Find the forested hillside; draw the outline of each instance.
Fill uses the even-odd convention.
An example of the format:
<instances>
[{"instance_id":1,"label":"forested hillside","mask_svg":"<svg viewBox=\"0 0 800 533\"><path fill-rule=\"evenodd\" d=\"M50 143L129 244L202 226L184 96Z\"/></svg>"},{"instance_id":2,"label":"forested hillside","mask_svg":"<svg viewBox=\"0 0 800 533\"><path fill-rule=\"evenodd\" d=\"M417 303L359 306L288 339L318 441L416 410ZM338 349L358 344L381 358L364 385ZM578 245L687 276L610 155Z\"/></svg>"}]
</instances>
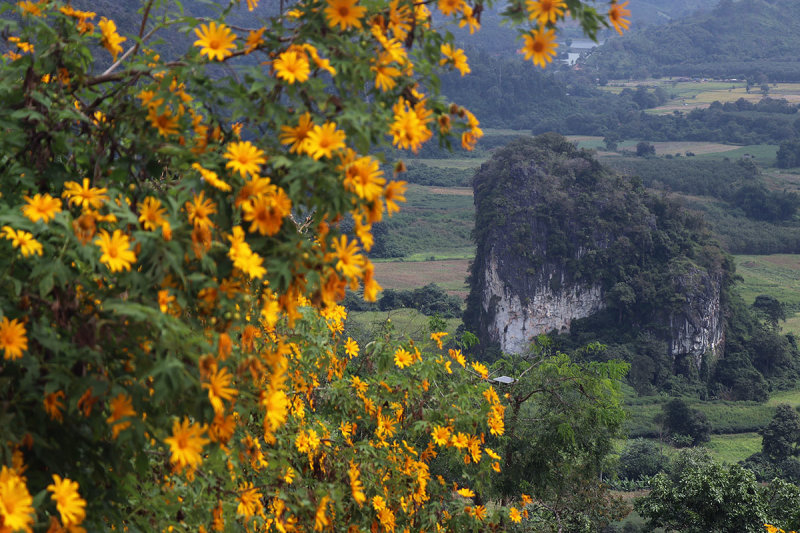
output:
<instances>
[{"instance_id":1,"label":"forested hillside","mask_svg":"<svg viewBox=\"0 0 800 533\"><path fill-rule=\"evenodd\" d=\"M792 0L751 0L743 1L723 0L712 10L695 14L661 26L645 28L622 37L611 39L602 47L594 51L586 62L585 66L612 78L631 78L642 79L653 76L696 76L703 77L746 78L757 84L767 81L800 81L800 67L796 62L796 51L800 45L800 4Z\"/></svg>"}]
</instances>

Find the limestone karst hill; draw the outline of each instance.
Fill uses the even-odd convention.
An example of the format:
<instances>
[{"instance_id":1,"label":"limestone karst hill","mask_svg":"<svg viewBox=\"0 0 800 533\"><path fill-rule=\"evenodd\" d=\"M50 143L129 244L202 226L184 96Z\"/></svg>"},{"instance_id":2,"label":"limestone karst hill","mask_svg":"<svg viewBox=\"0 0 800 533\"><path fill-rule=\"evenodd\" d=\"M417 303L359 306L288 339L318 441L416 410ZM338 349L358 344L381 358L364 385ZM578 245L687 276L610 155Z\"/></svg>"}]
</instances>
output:
<instances>
[{"instance_id":1,"label":"limestone karst hill","mask_svg":"<svg viewBox=\"0 0 800 533\"><path fill-rule=\"evenodd\" d=\"M466 328L478 332L484 346L494 345L506 352L525 352L533 338L543 333L568 331L576 320L595 316L637 335L646 335L660 340L676 372L699 372L707 362L704 358L721 356L725 339L723 311L733 269L728 258L712 240L700 219L662 196L649 195L639 182L615 175L599 163L590 152L580 150L558 134L546 134L535 138L521 139L500 150L474 176L477 254L471 270L471 289L465 318Z\"/></svg>"}]
</instances>

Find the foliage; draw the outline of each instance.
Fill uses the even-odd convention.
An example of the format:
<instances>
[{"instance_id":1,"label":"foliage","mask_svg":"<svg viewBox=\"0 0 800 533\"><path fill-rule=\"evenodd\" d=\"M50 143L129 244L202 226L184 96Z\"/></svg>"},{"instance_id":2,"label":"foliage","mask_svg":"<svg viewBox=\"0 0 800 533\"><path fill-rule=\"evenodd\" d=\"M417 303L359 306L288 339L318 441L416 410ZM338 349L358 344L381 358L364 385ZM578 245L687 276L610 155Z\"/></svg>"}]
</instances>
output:
<instances>
[{"instance_id":1,"label":"foliage","mask_svg":"<svg viewBox=\"0 0 800 533\"><path fill-rule=\"evenodd\" d=\"M711 426L708 419L702 411L692 409L681 399L675 398L664 406L663 415L664 425L669 434L675 439L675 437L689 437L688 444L695 446L710 439Z\"/></svg>"},{"instance_id":2,"label":"foliage","mask_svg":"<svg viewBox=\"0 0 800 533\"><path fill-rule=\"evenodd\" d=\"M762 448L762 452L773 460L781 460L797 454L800 441L800 417L794 409L787 405L778 405L776 414L770 424L761 431L763 441Z\"/></svg>"},{"instance_id":3,"label":"foliage","mask_svg":"<svg viewBox=\"0 0 800 533\"><path fill-rule=\"evenodd\" d=\"M502 501L514 499L517 489L530 494L537 512L550 518L537 527L536 531L592 531L621 517L622 504L610 496L605 485L598 481L602 472L607 469L614 438L620 435L624 414L621 407L619 381L628 369L627 364L617 361L602 363L577 363L561 352L550 355L545 345L531 357L505 356L493 367L494 374L515 377L515 382L498 390L508 395L509 401L505 435L500 439L504 462L503 471L494 479L494 486Z\"/></svg>"},{"instance_id":4,"label":"foliage","mask_svg":"<svg viewBox=\"0 0 800 533\"><path fill-rule=\"evenodd\" d=\"M723 0L712 10L694 14L668 24L646 28L618 39L611 39L591 55L587 64L612 79L680 76L746 79L757 87L766 81L787 81L800 79L800 71L792 62L792 52L799 44L798 6L790 0L757 0L744 4L730 0Z\"/></svg>"},{"instance_id":5,"label":"foliage","mask_svg":"<svg viewBox=\"0 0 800 533\"><path fill-rule=\"evenodd\" d=\"M800 166L800 140L795 139L782 142L779 147L776 159L776 166L780 168L791 168Z\"/></svg>"},{"instance_id":6,"label":"foliage","mask_svg":"<svg viewBox=\"0 0 800 533\"><path fill-rule=\"evenodd\" d=\"M639 141L636 146L636 155L639 157L646 157L655 155L655 147L651 144L644 141Z\"/></svg>"},{"instance_id":7,"label":"foliage","mask_svg":"<svg viewBox=\"0 0 800 533\"><path fill-rule=\"evenodd\" d=\"M634 480L638 481L647 479L663 471L667 465L668 461L663 452L663 446L650 441L639 438L628 442L625 448L620 455L619 462L618 474L622 479Z\"/></svg>"},{"instance_id":8,"label":"foliage","mask_svg":"<svg viewBox=\"0 0 800 533\"><path fill-rule=\"evenodd\" d=\"M411 308L416 309L426 315L438 315L444 318L454 318L461 315L461 300L457 297L448 295L442 288L435 284L429 284L424 287L412 290L394 290L388 289L384 291L378 303L378 308L383 311L401 308Z\"/></svg>"},{"instance_id":9,"label":"foliage","mask_svg":"<svg viewBox=\"0 0 800 533\"><path fill-rule=\"evenodd\" d=\"M648 526L688 532L762 532L765 521L789 528L797 528L797 507L800 502L800 488L777 479L766 486L761 486L750 471L738 465L723 465L714 461L704 450L686 450L676 458L670 474L658 474L651 482L652 492L635 502L635 510L647 520Z\"/></svg>"},{"instance_id":10,"label":"foliage","mask_svg":"<svg viewBox=\"0 0 800 533\"><path fill-rule=\"evenodd\" d=\"M379 289L368 258L372 225L399 210L406 183L384 177L379 164L381 145L416 151L436 134L444 147L459 139L467 149L482 135L476 117L437 95L441 67L468 70L466 58L448 34L434 31L428 7L410 2L303 1L258 20L235 1L186 13L179 2L147 0L132 33L120 36L115 22L55 0L2 3L0 23L7 50L0 60L0 193L0 350L4 351L0 373L0 530L240 531L429 530L472 531L496 527L511 511L479 503L492 484L485 435L502 436L503 405L488 385L483 365L450 364L437 346L423 353L413 342L396 340L390 326L367 345L342 337L345 289L361 288L366 299L375 300ZM591 36L608 21L593 7L569 0L570 13ZM449 19L476 27L481 5L439 3L437 7ZM507 15L518 24L528 23L524 3L512 2ZM431 477L435 460L460 465L445 477ZM226 24L227 15L236 10L250 28ZM104 3L131 15L131 3ZM343 228L346 217L353 219L353 238ZM154 49L159 39L173 46Z\"/></svg>"}]
</instances>

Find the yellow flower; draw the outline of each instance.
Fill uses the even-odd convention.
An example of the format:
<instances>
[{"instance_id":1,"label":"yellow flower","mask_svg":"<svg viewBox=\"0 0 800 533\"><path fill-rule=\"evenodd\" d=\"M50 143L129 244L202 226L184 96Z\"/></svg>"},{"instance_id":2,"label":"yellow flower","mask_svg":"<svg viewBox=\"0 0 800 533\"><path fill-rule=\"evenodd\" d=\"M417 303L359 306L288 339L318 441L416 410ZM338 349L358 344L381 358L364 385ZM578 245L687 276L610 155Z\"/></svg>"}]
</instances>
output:
<instances>
[{"instance_id":1,"label":"yellow flower","mask_svg":"<svg viewBox=\"0 0 800 533\"><path fill-rule=\"evenodd\" d=\"M17 5L20 9L24 15L41 16L42 14L40 5L39 1L35 3L29 0L25 0L17 3Z\"/></svg>"},{"instance_id":2,"label":"yellow flower","mask_svg":"<svg viewBox=\"0 0 800 533\"><path fill-rule=\"evenodd\" d=\"M461 74L463 76L471 72L470 68L467 62L467 58L463 50L458 48L454 48L448 43L443 43L440 48L440 50L444 58L440 60L440 65L443 65L449 62L452 62L454 68L456 68Z\"/></svg>"},{"instance_id":3,"label":"yellow flower","mask_svg":"<svg viewBox=\"0 0 800 533\"><path fill-rule=\"evenodd\" d=\"M398 202L406 202L405 194L408 182L400 180L396 180L388 183L384 190L384 198L386 205L386 210L388 215L391 216L400 209Z\"/></svg>"},{"instance_id":4,"label":"yellow flower","mask_svg":"<svg viewBox=\"0 0 800 533\"><path fill-rule=\"evenodd\" d=\"M351 461L348 471L348 475L350 479L352 497L358 504L360 508L366 501L363 484L359 478L360 474L357 464Z\"/></svg>"},{"instance_id":5,"label":"yellow flower","mask_svg":"<svg viewBox=\"0 0 800 533\"><path fill-rule=\"evenodd\" d=\"M224 531L225 527L225 522L223 513L222 502L223 501L219 500L217 505L212 511L212 526L214 530L220 532Z\"/></svg>"},{"instance_id":6,"label":"yellow flower","mask_svg":"<svg viewBox=\"0 0 800 533\"><path fill-rule=\"evenodd\" d=\"M263 261L261 257L252 250L245 240L244 232L240 226L233 227L233 234L227 238L232 242L228 254L233 262L234 266L247 274L252 278L258 278L263 277L266 273L266 269L261 266Z\"/></svg>"},{"instance_id":7,"label":"yellow flower","mask_svg":"<svg viewBox=\"0 0 800 533\"><path fill-rule=\"evenodd\" d=\"M347 167L345 175L344 184L347 189L355 192L359 197L368 201L372 201L381 195L386 180L382 177L384 172L380 169L378 161L368 155L355 160Z\"/></svg>"},{"instance_id":8,"label":"yellow flower","mask_svg":"<svg viewBox=\"0 0 800 533\"><path fill-rule=\"evenodd\" d=\"M196 227L203 228L210 228L215 226L209 217L217 212L216 204L210 199L206 199L204 196L205 191L201 191L199 195L193 195L193 200L190 202L186 202L185 207L189 221Z\"/></svg>"},{"instance_id":9,"label":"yellow flower","mask_svg":"<svg viewBox=\"0 0 800 533\"><path fill-rule=\"evenodd\" d=\"M265 418L265 425L268 425L270 430L274 431L281 427L286 422L288 415L289 400L284 391L270 389L264 393L261 402L266 411Z\"/></svg>"},{"instance_id":10,"label":"yellow flower","mask_svg":"<svg viewBox=\"0 0 800 533\"><path fill-rule=\"evenodd\" d=\"M294 51L288 51L280 54L278 58L272 63L277 73L277 77L286 81L290 84L297 82L304 82L308 79L310 72L310 68L308 60L305 54Z\"/></svg>"},{"instance_id":11,"label":"yellow flower","mask_svg":"<svg viewBox=\"0 0 800 533\"><path fill-rule=\"evenodd\" d=\"M5 226L1 229L5 234L5 238L12 241L12 245L16 248L20 248L21 253L25 257L36 254L40 256L43 254L43 249L41 243L34 239L31 233L21 230L15 230L9 226Z\"/></svg>"},{"instance_id":12,"label":"yellow flower","mask_svg":"<svg viewBox=\"0 0 800 533\"><path fill-rule=\"evenodd\" d=\"M477 505L474 510L476 520L482 521L485 519L486 515L486 510L485 506L481 505Z\"/></svg>"},{"instance_id":13,"label":"yellow flower","mask_svg":"<svg viewBox=\"0 0 800 533\"><path fill-rule=\"evenodd\" d=\"M488 379L488 370L486 366L481 363L477 362L472 362L474 363L471 363L472 368L484 379Z\"/></svg>"},{"instance_id":14,"label":"yellow flower","mask_svg":"<svg viewBox=\"0 0 800 533\"><path fill-rule=\"evenodd\" d=\"M327 0L328 5L324 11L331 29L338 25L342 31L351 27L362 28L361 20L364 16L366 12L366 7L356 5L357 0Z\"/></svg>"},{"instance_id":15,"label":"yellow flower","mask_svg":"<svg viewBox=\"0 0 800 533\"><path fill-rule=\"evenodd\" d=\"M526 5L529 11L529 20L536 20L539 25L543 26L548 23L555 23L559 17L563 15L566 5L562 0L527 0Z\"/></svg>"},{"instance_id":16,"label":"yellow flower","mask_svg":"<svg viewBox=\"0 0 800 533\"><path fill-rule=\"evenodd\" d=\"M437 445L442 447L447 446L451 436L451 429L447 427L443 427L438 425L434 427L431 435L434 441Z\"/></svg>"},{"instance_id":17,"label":"yellow flower","mask_svg":"<svg viewBox=\"0 0 800 533\"><path fill-rule=\"evenodd\" d=\"M216 413L220 413L224 411L224 407L223 400L231 400L237 395L238 391L234 388L230 387L233 377L225 366L217 371L208 376L208 382L202 382L202 388L208 389L208 396L213 408Z\"/></svg>"},{"instance_id":18,"label":"yellow flower","mask_svg":"<svg viewBox=\"0 0 800 533\"><path fill-rule=\"evenodd\" d=\"M60 390L46 395L43 401L44 408L48 415L52 420L63 421L62 409L65 407L62 401L65 397L65 392Z\"/></svg>"},{"instance_id":19,"label":"yellow flower","mask_svg":"<svg viewBox=\"0 0 800 533\"><path fill-rule=\"evenodd\" d=\"M411 107L407 101L401 97L393 108L394 116L389 132L393 138L392 143L399 148L406 149L410 149L415 152L419 149L421 145L431 137L432 133L427 126L428 119L426 110L424 108L424 101L420 101L415 107Z\"/></svg>"},{"instance_id":20,"label":"yellow flower","mask_svg":"<svg viewBox=\"0 0 800 533\"><path fill-rule=\"evenodd\" d=\"M356 341L352 339L349 335L345 343L344 347L345 353L351 358L355 358L358 354L360 349Z\"/></svg>"},{"instance_id":21,"label":"yellow flower","mask_svg":"<svg viewBox=\"0 0 800 533\"><path fill-rule=\"evenodd\" d=\"M314 531L323 531L326 527L330 525L330 519L328 518L326 513L328 504L330 500L329 496L326 495L321 498L316 510L315 516L315 520Z\"/></svg>"},{"instance_id":22,"label":"yellow flower","mask_svg":"<svg viewBox=\"0 0 800 533\"><path fill-rule=\"evenodd\" d=\"M468 5L463 8L463 16L459 23L459 28L463 28L465 26L469 26L470 35L473 35L475 31L480 30L480 23L478 19L474 16L474 12L472 8Z\"/></svg>"},{"instance_id":23,"label":"yellow flower","mask_svg":"<svg viewBox=\"0 0 800 533\"><path fill-rule=\"evenodd\" d=\"M297 128L285 125L281 126L280 142L283 144L291 144L290 153L300 153L307 138L308 134L312 129L314 125L312 121L310 113L306 112L300 117Z\"/></svg>"},{"instance_id":24,"label":"yellow flower","mask_svg":"<svg viewBox=\"0 0 800 533\"><path fill-rule=\"evenodd\" d=\"M100 234L94 242L99 246L102 252L100 260L103 263L113 272L125 270L130 270L131 266L136 260L136 256L134 251L129 248L131 244L128 236L124 234L117 228L111 236L106 230L100 230Z\"/></svg>"},{"instance_id":25,"label":"yellow flower","mask_svg":"<svg viewBox=\"0 0 800 533\"><path fill-rule=\"evenodd\" d=\"M56 507L60 514L63 525L68 528L72 526L76 526L84 520L85 514L86 501L78 494L79 484L66 478L62 479L59 475L53 474L53 484L47 486L47 490L52 492L51 499L56 502Z\"/></svg>"},{"instance_id":26,"label":"yellow flower","mask_svg":"<svg viewBox=\"0 0 800 533\"><path fill-rule=\"evenodd\" d=\"M206 431L206 425L190 424L188 418L184 418L183 422L178 422L177 418L173 423L172 436L164 439L164 442L170 446L171 455L169 460L181 469L187 467L193 468L199 465L202 461L202 456L203 446L211 441L203 436Z\"/></svg>"},{"instance_id":27,"label":"yellow flower","mask_svg":"<svg viewBox=\"0 0 800 533\"><path fill-rule=\"evenodd\" d=\"M464 487L465 488L458 489L457 492L460 495L466 498L471 498L475 496L475 494L471 489Z\"/></svg>"},{"instance_id":28,"label":"yellow flower","mask_svg":"<svg viewBox=\"0 0 800 533\"><path fill-rule=\"evenodd\" d=\"M257 30L251 30L248 34L245 44L245 49L248 54L254 50L265 42L263 36L266 29L263 27Z\"/></svg>"},{"instance_id":29,"label":"yellow flower","mask_svg":"<svg viewBox=\"0 0 800 533\"><path fill-rule=\"evenodd\" d=\"M232 186L219 178L217 173L204 168L197 163L193 163L192 167L200 173L204 181L213 187L224 192L232 191Z\"/></svg>"},{"instance_id":30,"label":"yellow flower","mask_svg":"<svg viewBox=\"0 0 800 533\"><path fill-rule=\"evenodd\" d=\"M629 29L630 21L624 18L625 17L630 16L630 10L626 8L629 2L628 0L620 4L615 0L613 0L609 10L608 17L617 32L621 35L623 31Z\"/></svg>"},{"instance_id":31,"label":"yellow flower","mask_svg":"<svg viewBox=\"0 0 800 533\"><path fill-rule=\"evenodd\" d=\"M160 114L158 111L158 106L153 105L148 108L148 119L151 123L152 127L158 130L159 134L165 138L178 133L178 120L177 116L173 116L171 109L166 106Z\"/></svg>"},{"instance_id":32,"label":"yellow flower","mask_svg":"<svg viewBox=\"0 0 800 533\"><path fill-rule=\"evenodd\" d=\"M332 122L327 122L322 126L315 125L308 133L303 146L304 151L316 160L318 160L323 157L331 157L334 151L345 147L344 141L346 137L344 132L336 129L336 124Z\"/></svg>"},{"instance_id":33,"label":"yellow flower","mask_svg":"<svg viewBox=\"0 0 800 533\"><path fill-rule=\"evenodd\" d=\"M237 507L237 514L244 516L246 518L259 514L263 511L263 506L261 502L262 495L258 489L253 486L252 482L246 482L238 487L240 492L238 499L239 503Z\"/></svg>"},{"instance_id":34,"label":"yellow flower","mask_svg":"<svg viewBox=\"0 0 800 533\"><path fill-rule=\"evenodd\" d=\"M516 523L520 523L522 518L520 513L518 509L516 508L511 508L509 512L509 517L512 522Z\"/></svg>"},{"instance_id":35,"label":"yellow flower","mask_svg":"<svg viewBox=\"0 0 800 533\"><path fill-rule=\"evenodd\" d=\"M559 46L555 41L555 34L554 30L542 30L538 29L524 36L525 43L520 52L524 54L526 60L531 59L535 65L540 65L543 69L549 63L556 54L555 49Z\"/></svg>"},{"instance_id":36,"label":"yellow flower","mask_svg":"<svg viewBox=\"0 0 800 533\"><path fill-rule=\"evenodd\" d=\"M62 204L60 199L54 198L48 194L40 194L36 193L33 198L26 196L23 197L27 204L22 207L22 212L27 218L33 222L40 220L48 222L54 218L56 213L60 212Z\"/></svg>"},{"instance_id":37,"label":"yellow flower","mask_svg":"<svg viewBox=\"0 0 800 533\"><path fill-rule=\"evenodd\" d=\"M140 215L138 220L142 225L145 230L154 231L166 222L163 216L166 212L166 210L158 199L148 196L139 206L139 211Z\"/></svg>"},{"instance_id":38,"label":"yellow flower","mask_svg":"<svg viewBox=\"0 0 800 533\"><path fill-rule=\"evenodd\" d=\"M460 349L449 349L449 356L458 362L462 367L466 367L466 360Z\"/></svg>"},{"instance_id":39,"label":"yellow flower","mask_svg":"<svg viewBox=\"0 0 800 533\"><path fill-rule=\"evenodd\" d=\"M222 24L217 25L213 20L209 25L202 24L200 28L195 28L195 34L199 39L192 44L201 48L201 55L206 54L210 60L216 59L221 61L232 55L232 50L236 48L234 41L236 37L226 25Z\"/></svg>"},{"instance_id":40,"label":"yellow flower","mask_svg":"<svg viewBox=\"0 0 800 533\"><path fill-rule=\"evenodd\" d=\"M81 185L73 181L69 181L64 184L65 189L61 196L67 197L69 205L76 205L80 207L84 207L98 209L103 206L104 202L108 200L107 192L107 188L98 188L90 187L90 179L84 178Z\"/></svg>"},{"instance_id":41,"label":"yellow flower","mask_svg":"<svg viewBox=\"0 0 800 533\"><path fill-rule=\"evenodd\" d=\"M236 427L236 418L234 414L224 415L221 413L217 413L209 429L209 437L214 441L225 445L232 437Z\"/></svg>"},{"instance_id":42,"label":"yellow flower","mask_svg":"<svg viewBox=\"0 0 800 533\"><path fill-rule=\"evenodd\" d=\"M165 289L158 292L158 298L159 308L162 313L167 313L169 306L176 300L175 296L169 294L169 290Z\"/></svg>"},{"instance_id":43,"label":"yellow flower","mask_svg":"<svg viewBox=\"0 0 800 533\"><path fill-rule=\"evenodd\" d=\"M128 417L135 417L136 413L132 406L132 402L131 397L122 392L110 401L110 408L111 414L105 421L112 426L113 434L115 440L120 432L130 426L130 421L119 421L123 418Z\"/></svg>"},{"instance_id":44,"label":"yellow flower","mask_svg":"<svg viewBox=\"0 0 800 533\"><path fill-rule=\"evenodd\" d=\"M469 446L470 439L468 435L460 431L458 434L452 436L450 441L455 448L459 449L463 449Z\"/></svg>"},{"instance_id":45,"label":"yellow flower","mask_svg":"<svg viewBox=\"0 0 800 533\"><path fill-rule=\"evenodd\" d=\"M104 17L103 16L98 24L102 34L101 44L112 54L114 61L116 61L118 54L123 50L121 45L126 39L125 37L121 37L117 32L117 28L115 22Z\"/></svg>"},{"instance_id":46,"label":"yellow flower","mask_svg":"<svg viewBox=\"0 0 800 533\"><path fill-rule=\"evenodd\" d=\"M338 259L336 268L341 274L347 278L356 278L361 276L364 263L364 258L358 253L358 244L354 241L347 242L347 237L343 235L333 241L335 254Z\"/></svg>"},{"instance_id":47,"label":"yellow flower","mask_svg":"<svg viewBox=\"0 0 800 533\"><path fill-rule=\"evenodd\" d=\"M13 470L3 465L0 474L0 531L7 532L14 532L23 530L29 533L32 531L31 526L35 519L35 512L32 505L33 501L23 478Z\"/></svg>"},{"instance_id":48,"label":"yellow flower","mask_svg":"<svg viewBox=\"0 0 800 533\"><path fill-rule=\"evenodd\" d=\"M283 223L284 218L288 216L291 212L292 205L291 200L282 188L271 185L268 193L256 197L242 204L243 220L251 222L249 230L251 233L257 230L263 235L275 235L280 229Z\"/></svg>"},{"instance_id":49,"label":"yellow flower","mask_svg":"<svg viewBox=\"0 0 800 533\"><path fill-rule=\"evenodd\" d=\"M394 354L394 361L397 366L402 369L409 366L413 364L414 360L414 355L402 348L398 348Z\"/></svg>"},{"instance_id":50,"label":"yellow flower","mask_svg":"<svg viewBox=\"0 0 800 533\"><path fill-rule=\"evenodd\" d=\"M226 164L226 168L230 168L234 171L238 171L243 178L248 174L253 175L257 175L260 170L260 165L266 163L266 158L263 151L247 140L242 142L233 142L228 145L224 157L229 160Z\"/></svg>"},{"instance_id":51,"label":"yellow flower","mask_svg":"<svg viewBox=\"0 0 800 533\"><path fill-rule=\"evenodd\" d=\"M402 73L399 69L383 62L379 62L369 68L376 73L374 86L384 92L393 89L397 83L396 78L400 76Z\"/></svg>"},{"instance_id":52,"label":"yellow flower","mask_svg":"<svg viewBox=\"0 0 800 533\"><path fill-rule=\"evenodd\" d=\"M445 16L449 16L454 13L462 12L466 6L465 0L438 0L437 5L439 9Z\"/></svg>"},{"instance_id":53,"label":"yellow flower","mask_svg":"<svg viewBox=\"0 0 800 533\"><path fill-rule=\"evenodd\" d=\"M8 317L3 317L0 321L0 346L4 351L4 359L9 360L14 360L22 357L22 353L27 350L27 339L25 326L16 319L9 321Z\"/></svg>"}]
</instances>

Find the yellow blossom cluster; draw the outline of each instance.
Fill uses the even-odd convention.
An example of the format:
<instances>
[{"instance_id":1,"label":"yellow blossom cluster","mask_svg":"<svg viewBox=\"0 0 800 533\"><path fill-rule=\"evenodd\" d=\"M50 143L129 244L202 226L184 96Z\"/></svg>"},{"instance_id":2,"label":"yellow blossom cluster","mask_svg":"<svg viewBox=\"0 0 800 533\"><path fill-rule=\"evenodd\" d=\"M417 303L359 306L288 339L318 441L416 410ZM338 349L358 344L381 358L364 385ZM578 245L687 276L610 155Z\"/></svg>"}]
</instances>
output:
<instances>
[{"instance_id":1,"label":"yellow blossom cluster","mask_svg":"<svg viewBox=\"0 0 800 533\"><path fill-rule=\"evenodd\" d=\"M374 339L361 339L348 325L343 300L348 289L373 302L381 289L369 258L375 225L400 210L407 188L395 149L417 152L434 137L472 149L483 134L477 117L459 105L445 103L437 92L437 72L450 68L469 75L467 55L433 25L431 9L472 32L479 29L480 6L461 0L439 0L429 6L409 1L301 0L283 14L264 17L257 0L231 3L217 19L195 19L171 2L146 3L134 30L108 14L77 10L64 0L21 0L7 6L17 14L3 23L11 48L0 61L5 88L0 173L0 376L5 401L0 423L0 515L0 531L165 530L221 531L234 527L254 531L464 531L526 517L524 506L494 509L477 501L491 473L502 469L497 437L504 435L505 406L487 382L490 368L444 342L447 333L435 332L423 342L397 341L390 328ZM525 46L533 60L546 63L553 57L547 34L568 13L559 2L527 2L543 34ZM450 457L475 483L459 488L430 472ZM226 24L227 9L252 10L253 28ZM625 4L610 3L609 25L627 27ZM184 51L160 46L156 39L179 43L178 28L195 39ZM93 64L92 49L110 53Z\"/></svg>"}]
</instances>

